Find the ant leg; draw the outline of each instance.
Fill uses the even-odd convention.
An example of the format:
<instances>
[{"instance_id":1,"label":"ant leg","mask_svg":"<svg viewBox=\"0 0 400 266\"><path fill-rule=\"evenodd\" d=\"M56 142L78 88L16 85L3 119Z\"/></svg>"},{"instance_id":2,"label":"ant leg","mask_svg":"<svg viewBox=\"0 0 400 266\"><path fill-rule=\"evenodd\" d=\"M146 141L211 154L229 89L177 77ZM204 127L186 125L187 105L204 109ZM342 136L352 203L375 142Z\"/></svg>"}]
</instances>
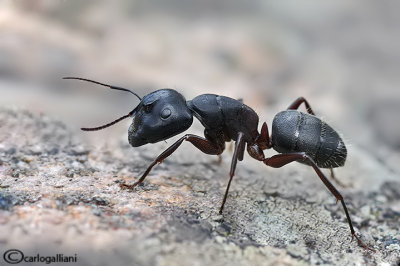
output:
<instances>
[{"instance_id":1,"label":"ant leg","mask_svg":"<svg viewBox=\"0 0 400 266\"><path fill-rule=\"evenodd\" d=\"M307 112L312 115L315 115L310 105L307 100L303 97L299 97L286 109L291 110L297 110L302 103L304 103L306 108ZM347 187L336 178L332 168L330 170L330 175L332 180L334 180L338 185L342 187Z\"/></svg>"},{"instance_id":2,"label":"ant leg","mask_svg":"<svg viewBox=\"0 0 400 266\"><path fill-rule=\"evenodd\" d=\"M143 182L146 177L150 172L155 165L160 163L169 156L181 145L183 141L188 141L201 151L204 153L212 155L220 155L223 151L223 147L219 147L214 143L202 137L190 134L186 134L186 135L179 139L156 158L150 165L138 181L131 185L121 184L122 188L132 189L138 185Z\"/></svg>"},{"instance_id":3,"label":"ant leg","mask_svg":"<svg viewBox=\"0 0 400 266\"><path fill-rule=\"evenodd\" d=\"M220 165L222 164L222 155L220 154L218 154L218 157L217 164Z\"/></svg>"},{"instance_id":4,"label":"ant leg","mask_svg":"<svg viewBox=\"0 0 400 266\"><path fill-rule=\"evenodd\" d=\"M344 184L340 181L338 180L340 179L337 179L334 173L334 172L333 168L330 168L330 173L331 179L335 181L339 186L344 187L342 188L348 187L348 186Z\"/></svg>"},{"instance_id":5,"label":"ant leg","mask_svg":"<svg viewBox=\"0 0 400 266\"><path fill-rule=\"evenodd\" d=\"M291 110L297 110L302 102L303 103L304 103L306 107L307 112L312 115L316 115L315 114L311 108L310 104L307 101L304 97L299 97L286 109Z\"/></svg>"},{"instance_id":6,"label":"ant leg","mask_svg":"<svg viewBox=\"0 0 400 266\"><path fill-rule=\"evenodd\" d=\"M235 148L232 160L230 172L230 177L226 190L222 203L221 208L220 206L219 214L223 214L222 213L227 197L231 182L234 175L238 159L240 159L241 156L243 156L244 148L245 148L244 143L243 135L245 135L241 132L239 132L235 145Z\"/></svg>"},{"instance_id":7,"label":"ant leg","mask_svg":"<svg viewBox=\"0 0 400 266\"><path fill-rule=\"evenodd\" d=\"M352 222L345 203L342 196L336 188L330 182L313 160L308 155L303 152L298 152L300 153L295 153L279 154L263 160L263 162L267 165L275 168L279 168L285 165L294 161L299 161L299 160L307 162L311 166L312 166L315 171L325 185L335 197L336 197L337 201L341 201L344 210L350 229L352 236L356 238L360 246L368 250L375 252L375 249L370 248L366 245L357 237L353 228Z\"/></svg>"}]
</instances>

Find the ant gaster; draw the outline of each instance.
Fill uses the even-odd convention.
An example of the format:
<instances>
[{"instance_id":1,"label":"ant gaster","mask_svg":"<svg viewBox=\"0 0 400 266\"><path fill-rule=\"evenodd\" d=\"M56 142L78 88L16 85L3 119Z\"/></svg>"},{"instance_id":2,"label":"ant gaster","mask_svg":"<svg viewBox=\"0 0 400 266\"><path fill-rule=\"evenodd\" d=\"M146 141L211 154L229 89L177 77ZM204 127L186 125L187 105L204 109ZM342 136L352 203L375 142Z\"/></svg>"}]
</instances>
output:
<instances>
[{"instance_id":1,"label":"ant gaster","mask_svg":"<svg viewBox=\"0 0 400 266\"><path fill-rule=\"evenodd\" d=\"M356 238L359 245L368 250L375 251L363 243L356 235L345 203L341 194L327 178L320 168L329 168L333 177L333 168L343 166L347 155L347 151L344 143L336 131L315 115L308 102L302 97L298 98L284 111L278 113L273 120L271 136L269 136L267 124L264 122L261 128L261 133L258 132L259 117L254 110L240 101L228 97L211 94L200 95L188 101L177 91L170 89L161 89L150 93L142 98L132 91L124 88L117 87L91 80L74 77L67 77L63 79L75 79L91 82L117 90L127 91L135 95L141 101L132 111L112 122L102 126L93 128L81 128L85 131L101 130L129 117L133 119L128 131L128 139L130 144L135 147L168 139L187 130L192 124L194 115L205 128L204 133L205 138L191 134L184 135L158 156L150 165L138 181L131 185L121 184L124 188L132 189L143 182L154 166L167 158L186 140L204 153L212 155L219 155L225 150L225 142L236 141L230 171L230 177L219 212L222 213L238 160L242 162L245 148L251 157L271 167L279 168L292 162L299 162L311 166L328 189L342 205L349 225L352 237ZM266 159L263 151L272 148L280 153ZM303 102L308 113L303 113L297 110Z\"/></svg>"}]
</instances>

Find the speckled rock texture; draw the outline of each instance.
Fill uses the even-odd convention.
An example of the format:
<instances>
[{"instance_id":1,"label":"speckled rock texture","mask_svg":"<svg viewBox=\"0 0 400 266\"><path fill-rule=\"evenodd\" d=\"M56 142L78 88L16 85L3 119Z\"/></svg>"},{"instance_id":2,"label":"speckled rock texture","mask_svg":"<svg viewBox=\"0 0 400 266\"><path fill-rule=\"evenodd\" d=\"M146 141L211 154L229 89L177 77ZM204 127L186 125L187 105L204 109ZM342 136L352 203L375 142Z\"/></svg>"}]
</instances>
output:
<instances>
[{"instance_id":1,"label":"speckled rock texture","mask_svg":"<svg viewBox=\"0 0 400 266\"><path fill-rule=\"evenodd\" d=\"M385 262L394 265L399 263L400 250L399 227L399 210L391 207L398 204L400 192L400 181L381 180L381 184L367 193L362 188L363 176L356 173L366 171L368 160L376 161L376 170L384 179L391 175L382 163L359 150L352 163L338 175L352 188L340 188L347 202L358 234L367 244L376 249L376 253L364 250L353 241L341 206L335 204L335 198L329 194L312 170L299 164L292 167L272 169L247 158L239 164L223 215L217 215L227 181L231 152L225 151L221 165L216 157L200 155L187 145L156 167L144 183L133 191L121 190L119 182L133 182L151 161L167 144L148 146L138 149L131 148L123 138L116 147L90 148L78 138L61 122L45 116L38 116L26 111L2 109L0 113L1 131L6 133L0 144L1 166L0 223L0 242L4 249L17 247L27 253L77 253L80 265L224 265L228 263L235 265L339 264L377 264Z\"/></svg>"}]
</instances>

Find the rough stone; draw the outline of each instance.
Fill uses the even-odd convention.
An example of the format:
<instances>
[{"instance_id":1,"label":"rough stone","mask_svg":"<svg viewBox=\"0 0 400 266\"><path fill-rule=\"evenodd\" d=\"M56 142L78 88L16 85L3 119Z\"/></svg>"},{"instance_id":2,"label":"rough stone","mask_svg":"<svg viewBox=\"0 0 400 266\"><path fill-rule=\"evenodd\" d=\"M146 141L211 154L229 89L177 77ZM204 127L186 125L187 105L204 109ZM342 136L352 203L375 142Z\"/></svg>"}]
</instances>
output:
<instances>
[{"instance_id":1,"label":"rough stone","mask_svg":"<svg viewBox=\"0 0 400 266\"><path fill-rule=\"evenodd\" d=\"M270 265L303 264L375 264L384 262L394 265L399 262L400 250L399 223L400 213L392 208L399 203L398 189L400 182L391 180L383 181L381 186L366 193L356 185L358 176L351 177L354 187L341 189L347 202L357 233L365 243L376 249L376 253L364 250L353 241L341 206L335 204L335 200L317 180L314 172L306 166L271 169L246 158L244 162L239 164L223 215L218 215L218 209L226 185L229 166L229 151L220 164L205 156L204 163L189 163L185 157L193 151L187 146L166 160L164 167L156 167L145 183L133 191L121 190L119 183L123 181L132 182L138 177L122 175L133 157L142 164L133 167L133 172L139 173L144 170L143 165L150 163L150 159L141 157L141 153L122 144L109 150L102 149L88 150L76 140L71 148L72 133L63 125L62 142L53 136L53 142L45 142L48 147L57 146L60 152L44 156L40 153L31 156L31 148L41 142L43 132L59 127L60 123L47 117L44 128L43 118L17 110L12 111L3 109L0 113L6 122L4 129L15 120L22 121L14 131L27 133L27 124L35 134L29 138L29 145L22 145L17 142L2 141L2 147L14 147L15 151L1 153L2 166L0 206L0 240L4 250L17 247L29 255L35 252L77 254L80 264L98 265L97 263L120 265L202 265L206 264L221 265L228 263L233 265L254 264ZM340 176L345 176L352 170L344 168ZM145 148L157 154L160 150L150 147ZM16 179L15 170L23 168L27 171L21 171ZM120 152L130 156L116 158ZM110 160L102 161L105 153ZM377 164L383 172L386 166ZM361 153L354 156L369 156Z\"/></svg>"}]
</instances>

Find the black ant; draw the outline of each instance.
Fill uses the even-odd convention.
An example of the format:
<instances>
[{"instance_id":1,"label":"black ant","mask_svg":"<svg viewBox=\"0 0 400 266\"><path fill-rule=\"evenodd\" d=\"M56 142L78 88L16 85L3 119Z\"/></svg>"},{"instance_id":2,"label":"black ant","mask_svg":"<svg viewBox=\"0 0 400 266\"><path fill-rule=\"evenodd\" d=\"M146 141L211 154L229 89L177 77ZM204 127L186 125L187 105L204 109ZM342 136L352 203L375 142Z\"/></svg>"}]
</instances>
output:
<instances>
[{"instance_id":1,"label":"black ant","mask_svg":"<svg viewBox=\"0 0 400 266\"><path fill-rule=\"evenodd\" d=\"M205 128L204 133L205 138L191 134L186 134L174 143L157 157L150 165L138 181L131 185L121 184L121 187L131 189L142 183L154 166L167 158L186 140L204 153L212 155L221 155L225 148L225 142L236 141L230 171L230 178L218 213L222 213L238 160L242 162L245 148L251 157L271 167L278 168L295 161L311 166L328 189L342 204L350 229L352 237L356 238L360 247L376 252L363 243L356 235L345 203L341 194L327 178L320 168L329 168L333 177L333 168L344 166L347 154L347 150L344 143L336 131L323 121L316 117L309 104L303 97L297 99L284 111L278 113L273 120L271 137L269 136L267 124L264 122L261 128L261 133L258 132L259 117L254 110L240 101L228 97L211 94L200 95L188 101L177 91L170 89L163 89L152 92L142 98L132 91L124 88L117 87L91 80L75 77L67 77L63 79L73 79L87 81L118 90L130 92L141 101L132 111L112 122L99 127L91 128L81 128L85 131L94 131L106 128L126 118L131 117L133 121L128 130L128 139L130 144L135 147L168 139L186 130L192 125L194 115ZM271 157L265 158L263 150L272 148L280 153ZM303 102L308 113L303 113L297 110Z\"/></svg>"}]
</instances>

